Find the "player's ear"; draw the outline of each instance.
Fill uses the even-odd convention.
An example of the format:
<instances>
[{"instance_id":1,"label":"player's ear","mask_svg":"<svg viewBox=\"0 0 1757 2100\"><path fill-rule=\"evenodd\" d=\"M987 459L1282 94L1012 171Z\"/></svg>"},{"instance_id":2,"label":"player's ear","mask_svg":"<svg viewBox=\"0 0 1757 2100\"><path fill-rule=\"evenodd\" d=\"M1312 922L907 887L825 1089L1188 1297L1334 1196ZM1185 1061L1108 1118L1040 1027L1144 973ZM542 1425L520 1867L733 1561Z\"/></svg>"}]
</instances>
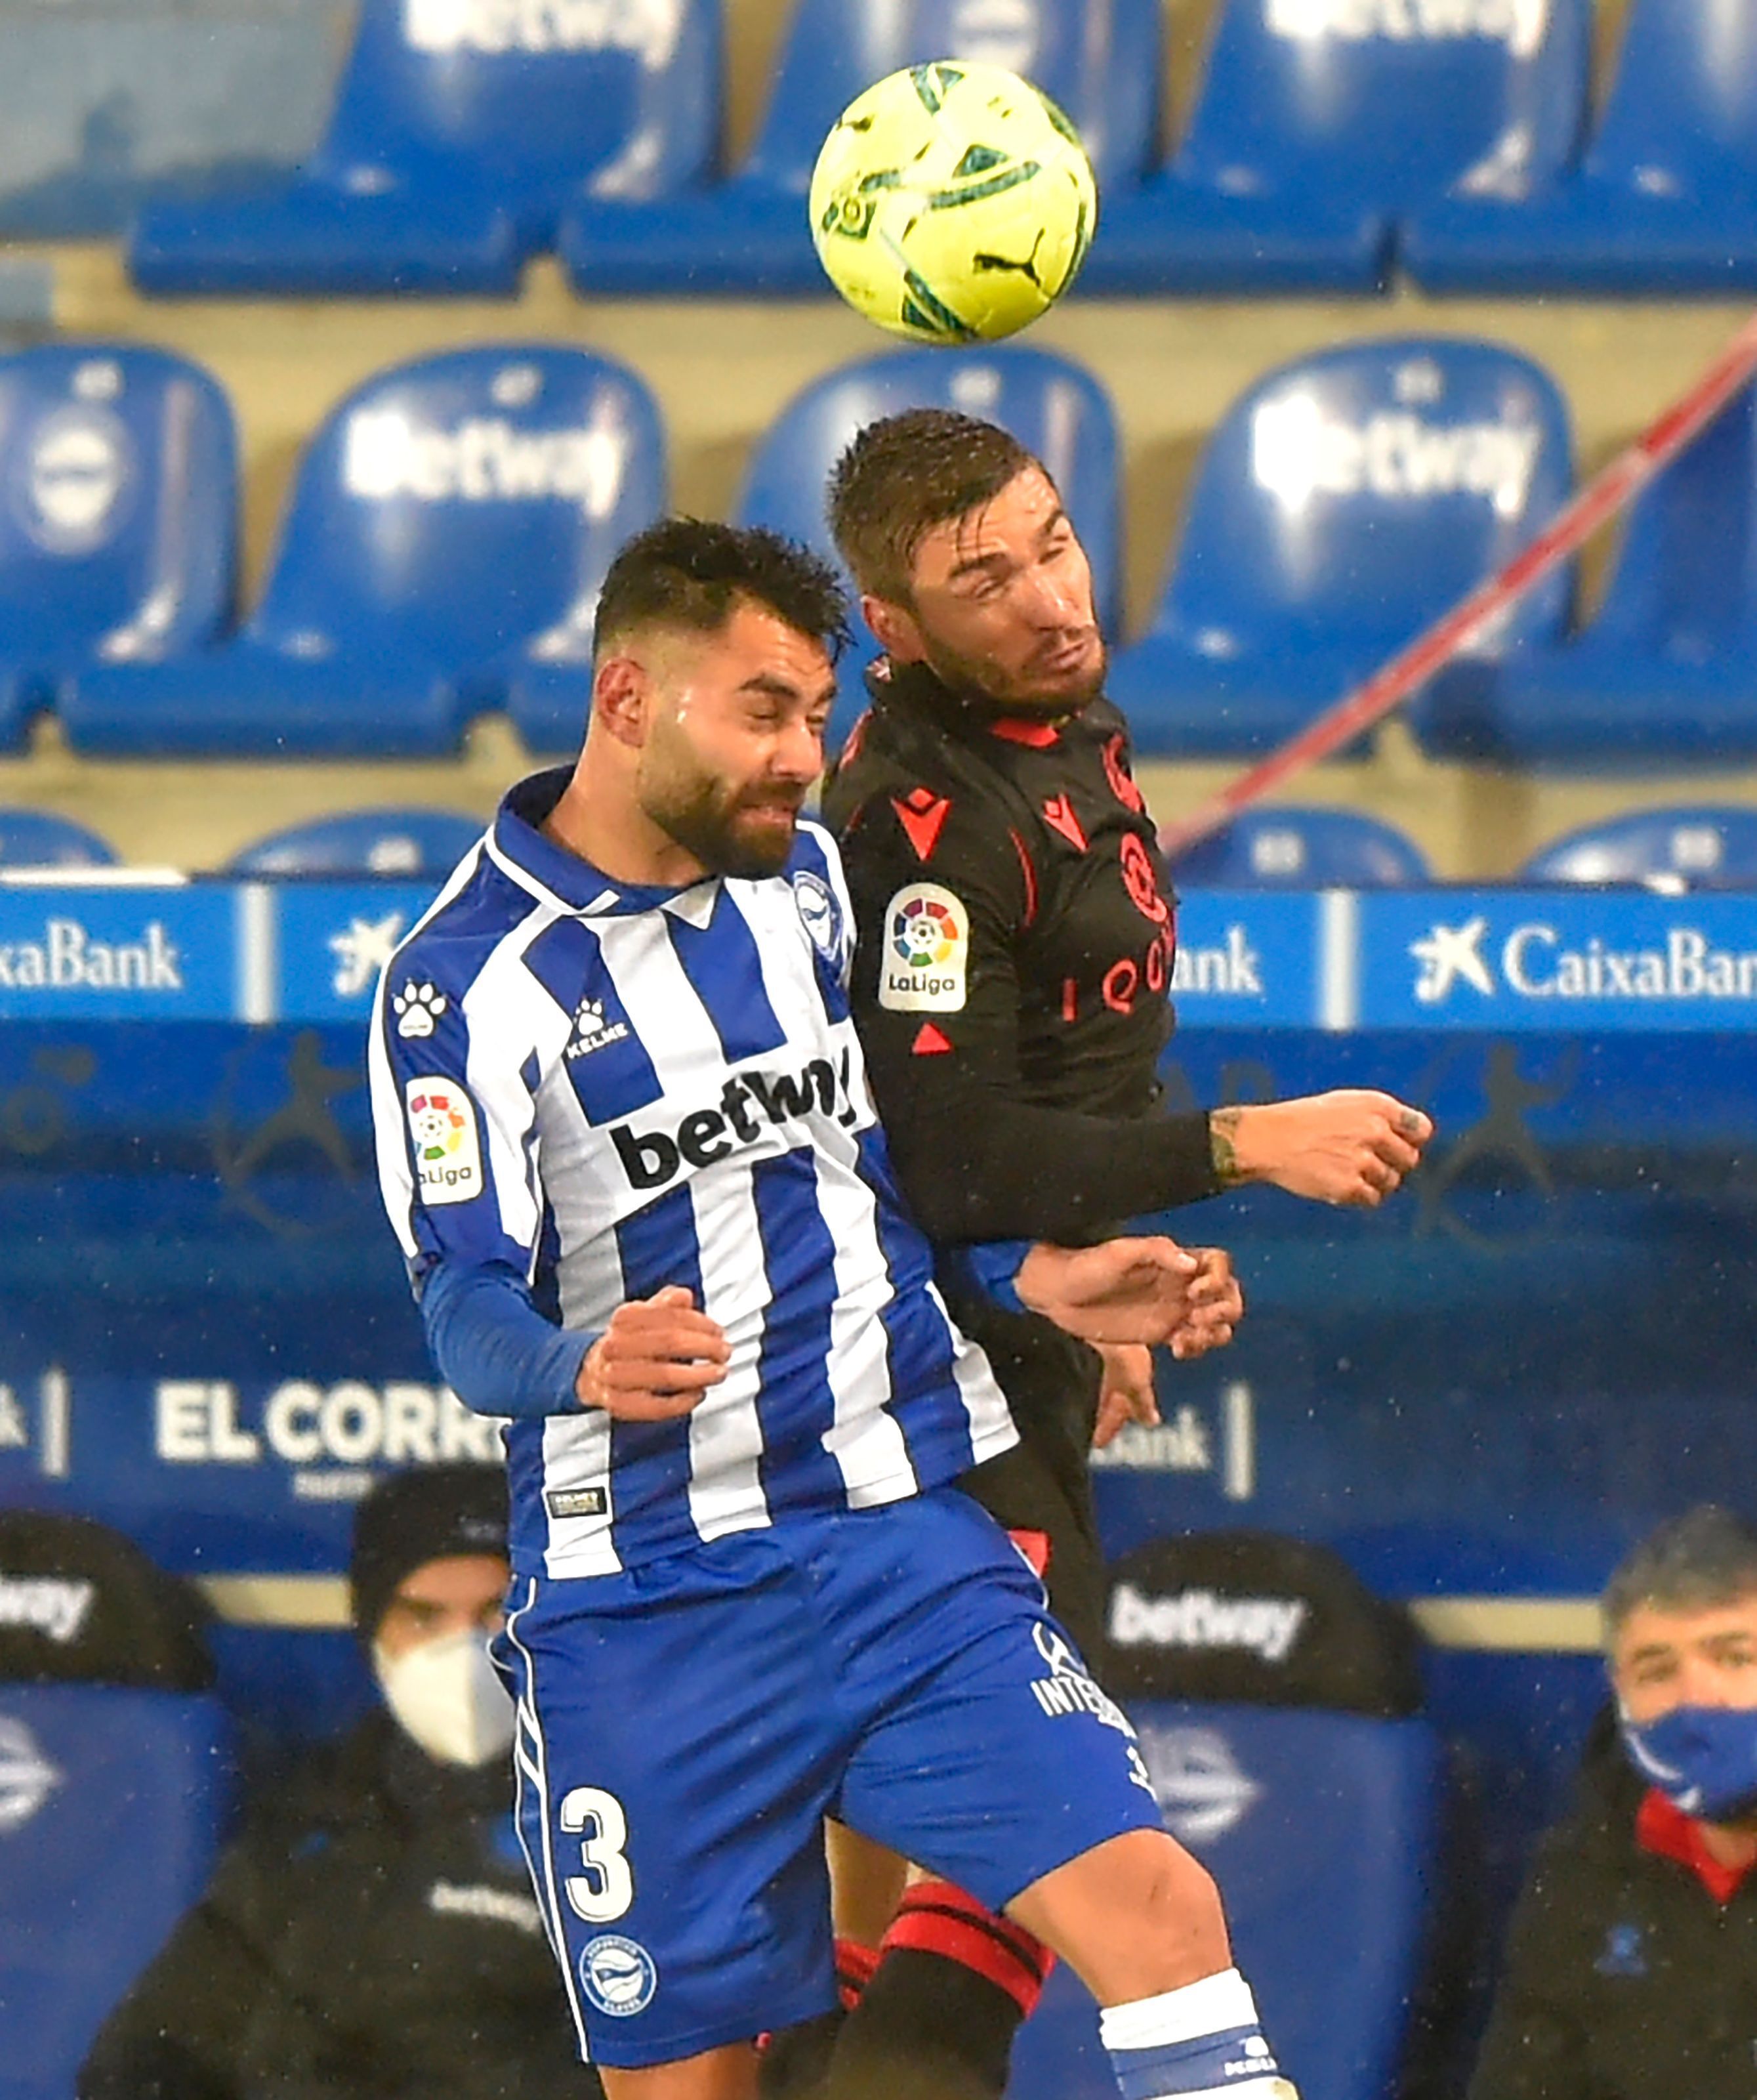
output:
<instances>
[{"instance_id":1,"label":"player's ear","mask_svg":"<svg viewBox=\"0 0 1757 2100\"><path fill-rule=\"evenodd\" d=\"M862 615L887 655L901 663L923 661L926 654L918 624L906 607L868 593L861 598Z\"/></svg>"},{"instance_id":2,"label":"player's ear","mask_svg":"<svg viewBox=\"0 0 1757 2100\"><path fill-rule=\"evenodd\" d=\"M645 743L651 711L652 685L645 668L634 658L626 655L612 655L601 660L594 669L591 708L591 727L601 729L614 741L634 749Z\"/></svg>"}]
</instances>

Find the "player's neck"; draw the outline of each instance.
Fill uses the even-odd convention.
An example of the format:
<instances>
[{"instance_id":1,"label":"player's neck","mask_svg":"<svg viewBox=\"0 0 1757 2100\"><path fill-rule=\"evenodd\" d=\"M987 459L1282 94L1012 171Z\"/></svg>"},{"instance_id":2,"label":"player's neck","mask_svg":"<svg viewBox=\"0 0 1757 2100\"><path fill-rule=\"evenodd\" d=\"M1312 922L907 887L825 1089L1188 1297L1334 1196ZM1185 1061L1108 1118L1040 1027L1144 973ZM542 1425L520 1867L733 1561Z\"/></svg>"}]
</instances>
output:
<instances>
[{"instance_id":1,"label":"player's neck","mask_svg":"<svg viewBox=\"0 0 1757 2100\"><path fill-rule=\"evenodd\" d=\"M699 861L650 818L635 801L626 781L601 778L588 749L542 827L544 835L612 880L641 887L682 888L702 879L708 871Z\"/></svg>"}]
</instances>

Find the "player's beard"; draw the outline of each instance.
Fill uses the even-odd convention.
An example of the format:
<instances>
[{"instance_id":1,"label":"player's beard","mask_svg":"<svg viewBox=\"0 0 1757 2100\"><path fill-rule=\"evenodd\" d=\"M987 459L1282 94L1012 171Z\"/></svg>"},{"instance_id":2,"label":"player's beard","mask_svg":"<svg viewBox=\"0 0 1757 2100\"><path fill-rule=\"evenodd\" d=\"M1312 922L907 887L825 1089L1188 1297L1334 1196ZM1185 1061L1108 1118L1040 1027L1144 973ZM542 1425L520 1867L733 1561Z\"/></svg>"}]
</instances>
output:
<instances>
[{"instance_id":1,"label":"player's beard","mask_svg":"<svg viewBox=\"0 0 1757 2100\"><path fill-rule=\"evenodd\" d=\"M1092 658L1059 680L1046 670L1042 676L1033 677L1028 662L1024 674L1006 671L990 658L962 655L923 629L920 640L928 668L953 692L1002 712L1066 717L1080 712L1102 693L1107 669L1107 654L1101 632L1094 629Z\"/></svg>"},{"instance_id":2,"label":"player's beard","mask_svg":"<svg viewBox=\"0 0 1757 2100\"><path fill-rule=\"evenodd\" d=\"M648 818L712 874L738 879L758 880L780 873L791 853L803 792L777 785L735 789L711 773L697 770L642 783L641 807Z\"/></svg>"}]
</instances>

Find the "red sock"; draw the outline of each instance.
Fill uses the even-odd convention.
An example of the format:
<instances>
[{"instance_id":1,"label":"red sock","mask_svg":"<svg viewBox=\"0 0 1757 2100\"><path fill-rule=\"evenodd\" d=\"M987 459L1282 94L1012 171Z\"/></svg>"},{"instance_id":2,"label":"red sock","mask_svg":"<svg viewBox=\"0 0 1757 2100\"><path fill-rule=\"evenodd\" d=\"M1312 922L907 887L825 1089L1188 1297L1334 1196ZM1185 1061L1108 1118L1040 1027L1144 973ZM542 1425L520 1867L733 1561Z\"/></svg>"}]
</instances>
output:
<instances>
[{"instance_id":1,"label":"red sock","mask_svg":"<svg viewBox=\"0 0 1757 2100\"><path fill-rule=\"evenodd\" d=\"M834 1940L834 1960L839 1997L843 2011L852 2012L878 1965L881 1952L855 1940L839 1936Z\"/></svg>"},{"instance_id":2,"label":"red sock","mask_svg":"<svg viewBox=\"0 0 1757 2100\"><path fill-rule=\"evenodd\" d=\"M915 1882L906 1889L896 1915L885 1935L881 1952L903 1948L933 1954L958 1963L989 1980L1013 2000L1024 2018L1034 2010L1055 1957L1029 1933L987 1908L970 1895L943 1880Z\"/></svg>"}]
</instances>

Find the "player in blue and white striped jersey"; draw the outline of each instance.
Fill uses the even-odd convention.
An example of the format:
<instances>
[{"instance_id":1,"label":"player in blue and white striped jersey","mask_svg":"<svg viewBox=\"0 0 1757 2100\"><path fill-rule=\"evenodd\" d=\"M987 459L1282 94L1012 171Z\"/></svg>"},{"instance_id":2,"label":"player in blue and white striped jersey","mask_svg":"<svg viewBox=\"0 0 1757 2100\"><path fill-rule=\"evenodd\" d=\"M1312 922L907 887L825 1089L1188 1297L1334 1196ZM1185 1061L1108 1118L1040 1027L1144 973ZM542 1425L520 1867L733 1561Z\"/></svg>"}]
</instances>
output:
<instances>
[{"instance_id":1,"label":"player in blue and white striped jersey","mask_svg":"<svg viewBox=\"0 0 1757 2100\"><path fill-rule=\"evenodd\" d=\"M929 1250L893 1186L844 995L850 920L834 846L798 812L820 763L841 595L821 563L770 536L677 522L631 542L607 576L597 615L592 721L579 764L523 782L385 972L370 1052L381 1178L440 1368L469 1405L508 1417L514 1587L497 1657L517 1701L520 1827L581 2034L615 2100L742 2100L755 2086L750 2036L824 2011L834 1998L819 1822L826 1812L956 1881L1063 1952L1112 2005L1181 1994L1178 2034L1118 2056L1131 2100L1221 2089L1256 2100L1277 2089L1210 1882L1164 1832L1130 1729L1047 1616L1040 1586L989 1518L947 1484L1015 1434L984 1357L953 1326L933 1285ZM1017 1287L1078 1298L1068 1258L1036 1250ZM1140 1297L1175 1308L1180 1273L1170 1249Z\"/></svg>"}]
</instances>

